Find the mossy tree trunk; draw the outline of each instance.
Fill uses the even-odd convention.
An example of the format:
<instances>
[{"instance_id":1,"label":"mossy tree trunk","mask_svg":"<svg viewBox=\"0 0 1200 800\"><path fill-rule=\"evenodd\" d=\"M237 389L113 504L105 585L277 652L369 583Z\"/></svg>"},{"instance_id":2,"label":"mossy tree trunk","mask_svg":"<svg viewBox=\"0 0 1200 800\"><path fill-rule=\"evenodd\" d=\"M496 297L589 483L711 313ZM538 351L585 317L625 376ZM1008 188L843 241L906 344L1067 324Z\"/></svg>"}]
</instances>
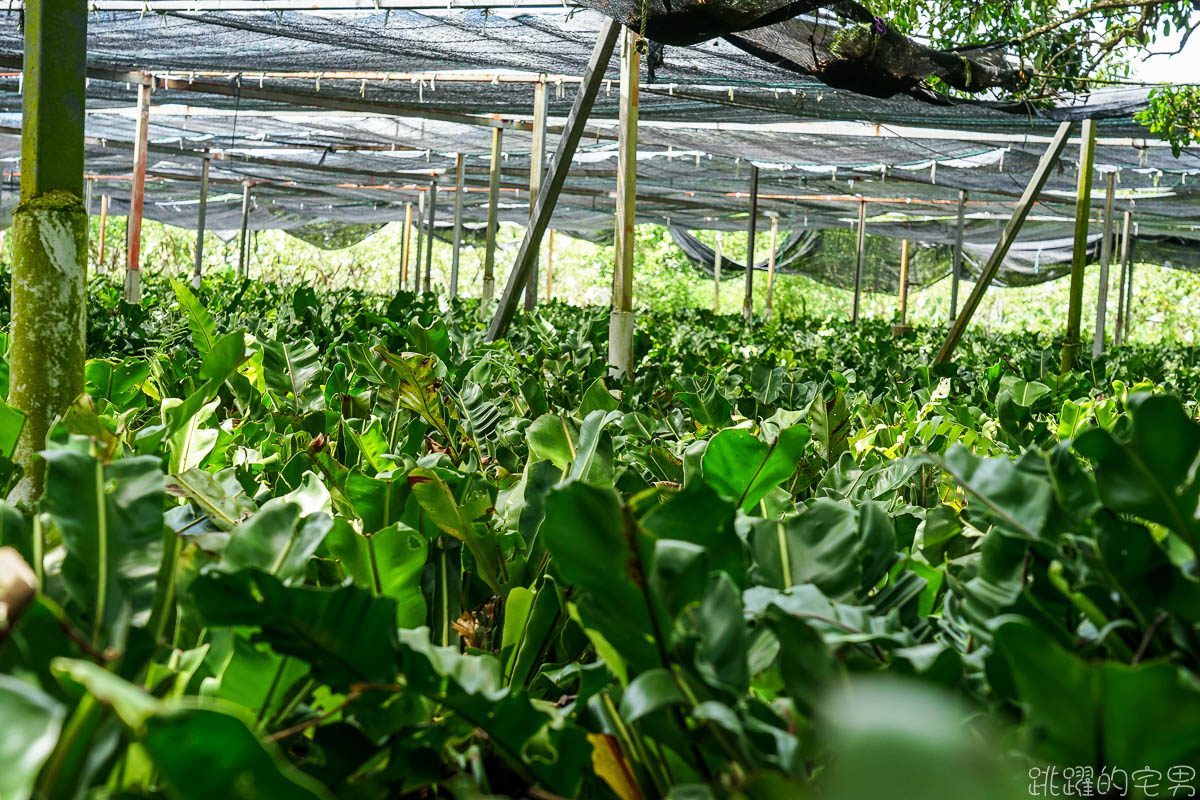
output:
<instances>
[{"instance_id":1,"label":"mossy tree trunk","mask_svg":"<svg viewBox=\"0 0 1200 800\"><path fill-rule=\"evenodd\" d=\"M27 0L25 7L25 57L20 204L13 216L10 368L9 403L27 416L14 458L25 474L11 497L17 503L30 503L41 494L45 466L39 455L53 421L84 389L87 216L82 199L84 187L84 110L86 59L86 0Z\"/></svg>"}]
</instances>

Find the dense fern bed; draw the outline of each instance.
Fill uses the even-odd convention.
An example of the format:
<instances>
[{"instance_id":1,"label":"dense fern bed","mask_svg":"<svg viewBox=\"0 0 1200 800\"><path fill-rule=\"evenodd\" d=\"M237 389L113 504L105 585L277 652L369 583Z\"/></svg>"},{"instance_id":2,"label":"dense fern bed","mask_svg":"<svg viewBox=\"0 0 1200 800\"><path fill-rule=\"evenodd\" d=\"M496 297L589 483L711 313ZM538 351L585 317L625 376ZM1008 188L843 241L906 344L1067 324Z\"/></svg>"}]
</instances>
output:
<instances>
[{"instance_id":1,"label":"dense fern bed","mask_svg":"<svg viewBox=\"0 0 1200 800\"><path fill-rule=\"evenodd\" d=\"M1200 593L1195 564L1200 525L1200 375L1195 348L1125 348L1060 377L1056 341L1036 335L966 338L955 364L928 369L944 330L895 339L887 323L778 318L755 325L702 312L642 316L635 338L636 378L624 384L606 374L607 311L554 304L518 319L509 342L485 343L480 309L431 297L330 294L253 282L187 287L152 281L142 306L124 307L100 280L91 290L87 389L49 438L46 492L35 509L0 505L0 567L10 605L0 615L0 797L351 798L435 797L740 798L982 798L1186 795L1200 763ZM10 456L21 414L0 407L0 455ZM19 477L4 457L0 476L10 489Z\"/></svg>"}]
</instances>

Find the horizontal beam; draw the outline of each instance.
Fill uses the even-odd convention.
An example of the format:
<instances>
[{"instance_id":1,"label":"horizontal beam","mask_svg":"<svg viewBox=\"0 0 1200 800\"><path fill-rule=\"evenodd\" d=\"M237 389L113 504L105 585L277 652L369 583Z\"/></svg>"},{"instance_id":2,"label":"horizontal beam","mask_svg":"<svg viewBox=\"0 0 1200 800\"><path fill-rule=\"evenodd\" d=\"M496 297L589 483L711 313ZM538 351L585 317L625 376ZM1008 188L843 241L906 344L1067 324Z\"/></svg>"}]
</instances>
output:
<instances>
[{"instance_id":1,"label":"horizontal beam","mask_svg":"<svg viewBox=\"0 0 1200 800\"><path fill-rule=\"evenodd\" d=\"M358 113L372 113L395 117L409 117L491 128L532 131L532 123L494 115L472 115L429 108L361 99L357 100L271 88L261 88L244 80L240 86L225 82L172 78L155 75L150 77L153 88L183 91L303 106L309 106ZM121 76L112 79L122 81Z\"/></svg>"},{"instance_id":2,"label":"horizontal beam","mask_svg":"<svg viewBox=\"0 0 1200 800\"><path fill-rule=\"evenodd\" d=\"M260 87L244 76L240 85L235 83L187 78L179 78L143 72L123 70L93 64L87 67L87 78L134 85L148 85L156 89L171 90L280 103L286 105L321 108L357 114L366 114L393 117L406 117L509 130L532 131L532 122L496 114L488 115L474 115L425 107L371 100L346 98L281 89ZM0 68L21 68L23 60L22 56L0 55Z\"/></svg>"},{"instance_id":3,"label":"horizontal beam","mask_svg":"<svg viewBox=\"0 0 1200 800\"><path fill-rule=\"evenodd\" d=\"M866 122L819 120L769 123L640 121L639 130L644 133L655 129L670 130L741 131L780 134L796 134L858 138L897 138L909 140L945 140L996 144L1018 144L1047 145L1056 138L1052 135L1025 133L1012 133L946 128L933 128ZM1170 142L1154 138L1097 136L1097 145L1102 146L1145 148L1170 148ZM1079 138L1073 136L1068 144L1079 144Z\"/></svg>"},{"instance_id":4,"label":"horizontal beam","mask_svg":"<svg viewBox=\"0 0 1200 800\"><path fill-rule=\"evenodd\" d=\"M512 70L476 71L431 70L423 71L366 71L340 70L314 71L310 70L241 72L222 70L182 70L189 77L214 78L228 80L240 75L247 80L314 80L329 81L366 81L384 83L409 83L428 82L435 83L538 84L578 84L580 76L554 73L542 73ZM171 70L164 74L173 75L180 70Z\"/></svg>"}]
</instances>

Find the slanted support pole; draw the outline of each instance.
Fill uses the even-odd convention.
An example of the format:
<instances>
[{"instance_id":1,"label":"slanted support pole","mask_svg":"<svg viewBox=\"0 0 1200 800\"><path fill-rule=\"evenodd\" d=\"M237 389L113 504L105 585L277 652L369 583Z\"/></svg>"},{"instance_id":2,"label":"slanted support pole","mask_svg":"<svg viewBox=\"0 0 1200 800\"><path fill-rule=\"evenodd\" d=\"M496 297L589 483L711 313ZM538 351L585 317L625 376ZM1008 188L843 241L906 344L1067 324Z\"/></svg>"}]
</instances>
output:
<instances>
[{"instance_id":1,"label":"slanted support pole","mask_svg":"<svg viewBox=\"0 0 1200 800\"><path fill-rule=\"evenodd\" d=\"M608 359L610 376L620 380L632 375L634 318L632 301L636 212L636 162L640 61L637 34L626 28L621 51L619 108L618 115L618 151L612 308L610 314Z\"/></svg>"},{"instance_id":2,"label":"slanted support pole","mask_svg":"<svg viewBox=\"0 0 1200 800\"><path fill-rule=\"evenodd\" d=\"M24 55L20 201L13 215L11 243L11 324L8 357L10 376L7 402L26 416L12 459L24 473L7 500L21 507L29 507L42 493L45 464L37 453L44 449L52 420L64 412L84 389L87 249L88 221L84 203L84 144L87 0L26 0L24 7Z\"/></svg>"},{"instance_id":3,"label":"slanted support pole","mask_svg":"<svg viewBox=\"0 0 1200 800\"><path fill-rule=\"evenodd\" d=\"M211 156L206 151L202 157L200 194L198 212L194 264L192 278L192 289L197 290L201 289L204 245L204 239L206 228L206 214L209 186L209 179Z\"/></svg>"},{"instance_id":4,"label":"slanted support pole","mask_svg":"<svg viewBox=\"0 0 1200 800\"><path fill-rule=\"evenodd\" d=\"M241 217L239 236L239 250L238 273L239 277L244 278L248 277L249 258L248 245L248 222L250 207L251 183L248 179L242 182L243 189Z\"/></svg>"},{"instance_id":5,"label":"slanted support pole","mask_svg":"<svg viewBox=\"0 0 1200 800\"><path fill-rule=\"evenodd\" d=\"M426 293L431 292L431 276L433 251L437 196L437 183L436 179L430 183L429 192L428 215L426 229L426 255L424 274L421 290Z\"/></svg>"},{"instance_id":6,"label":"slanted support pole","mask_svg":"<svg viewBox=\"0 0 1200 800\"><path fill-rule=\"evenodd\" d=\"M1114 334L1115 345L1119 346L1125 343L1125 324L1128 314L1128 308L1126 304L1127 292L1128 271L1130 258L1131 219L1132 215L1130 211L1124 211L1123 215L1121 241L1121 267L1118 284L1118 310Z\"/></svg>"},{"instance_id":7,"label":"slanted support pole","mask_svg":"<svg viewBox=\"0 0 1200 800\"><path fill-rule=\"evenodd\" d=\"M946 363L955 349L1026 219L1038 196L1048 180L1052 169L1059 159L1068 142L1073 123L1069 121L1061 123L1020 198L993 251L980 271L980 275L933 363Z\"/></svg>"},{"instance_id":8,"label":"slanted support pole","mask_svg":"<svg viewBox=\"0 0 1200 800\"><path fill-rule=\"evenodd\" d=\"M965 207L967 200L967 190L959 190L957 210L957 221L955 235L951 281L951 293L949 315L949 320L951 324L957 319L959 289L962 272L963 246L965 227Z\"/></svg>"},{"instance_id":9,"label":"slanted support pole","mask_svg":"<svg viewBox=\"0 0 1200 800\"><path fill-rule=\"evenodd\" d=\"M492 143L490 161L489 192L488 209L485 236L485 260L484 264L482 302L485 305L490 303L494 296L494 273L498 210L502 154L503 130L495 127L492 131Z\"/></svg>"},{"instance_id":10,"label":"slanted support pole","mask_svg":"<svg viewBox=\"0 0 1200 800\"><path fill-rule=\"evenodd\" d=\"M1060 372L1065 373L1075 368L1081 349L1081 328L1083 295L1086 265L1088 260L1088 243L1091 189L1094 158L1095 134L1095 120L1088 119L1083 122L1080 153L1073 255L1070 282L1067 326L1061 354Z\"/></svg>"},{"instance_id":11,"label":"slanted support pole","mask_svg":"<svg viewBox=\"0 0 1200 800\"><path fill-rule=\"evenodd\" d=\"M857 226L856 251L851 322L857 323L860 315L861 289L865 239L866 206L868 202L860 197L859 202Z\"/></svg>"},{"instance_id":12,"label":"slanted support pole","mask_svg":"<svg viewBox=\"0 0 1200 800\"><path fill-rule=\"evenodd\" d=\"M398 291L404 291L407 285L407 279L409 267L412 239L413 206L409 202L405 207L404 231L403 229L401 260L398 284Z\"/></svg>"},{"instance_id":13,"label":"slanted support pole","mask_svg":"<svg viewBox=\"0 0 1200 800\"><path fill-rule=\"evenodd\" d=\"M776 266L778 231L778 217L773 214L771 218L768 259L768 280L765 315L769 318L772 312L773 300L773 291L776 274Z\"/></svg>"},{"instance_id":14,"label":"slanted support pole","mask_svg":"<svg viewBox=\"0 0 1200 800\"><path fill-rule=\"evenodd\" d=\"M722 232L717 230L715 240L713 273L714 277L714 287L713 314L720 314L720 295L722 264L723 259L722 242Z\"/></svg>"},{"instance_id":15,"label":"slanted support pole","mask_svg":"<svg viewBox=\"0 0 1200 800\"><path fill-rule=\"evenodd\" d=\"M545 80L539 80L534 86L533 123L529 189L530 205L530 222L532 223L534 208L533 199L537 197L543 179L546 141L547 99ZM524 298L525 310L531 310L536 306L538 286L538 253L534 252L530 279L525 291Z\"/></svg>"},{"instance_id":16,"label":"slanted support pole","mask_svg":"<svg viewBox=\"0 0 1200 800\"><path fill-rule=\"evenodd\" d=\"M102 273L106 271L106 229L108 220L109 202L109 196L106 194L101 196L100 227L100 235L98 251L98 271Z\"/></svg>"},{"instance_id":17,"label":"slanted support pole","mask_svg":"<svg viewBox=\"0 0 1200 800\"><path fill-rule=\"evenodd\" d=\"M134 304L140 303L140 250L142 221L144 202L144 189L148 143L148 129L151 86L142 83L138 88L138 113L134 145L134 157L131 202L127 226L127 264L124 297L125 303Z\"/></svg>"},{"instance_id":18,"label":"slanted support pole","mask_svg":"<svg viewBox=\"0 0 1200 800\"><path fill-rule=\"evenodd\" d=\"M542 237L549 224L555 204L560 194L595 98L599 89L619 32L619 24L607 16L603 21L597 40L582 78L572 107L559 140L548 177L543 183L536 201L533 222L526 231L487 334L487 341L495 341L505 334L515 312L516 304L532 270L532 259L540 247Z\"/></svg>"},{"instance_id":19,"label":"slanted support pole","mask_svg":"<svg viewBox=\"0 0 1200 800\"><path fill-rule=\"evenodd\" d=\"M1093 358L1098 358L1105 349L1107 306L1111 261L1113 246L1113 209L1116 173L1111 171L1106 174L1105 181L1106 192L1103 225L1103 236L1101 252L1100 277L1099 283L1093 347Z\"/></svg>"},{"instance_id":20,"label":"slanted support pole","mask_svg":"<svg viewBox=\"0 0 1200 800\"><path fill-rule=\"evenodd\" d=\"M743 306L743 314L744 320L747 325L753 323L753 276L755 260L755 244L757 221L757 212L759 173L757 166L751 164L751 182L745 282L745 290Z\"/></svg>"},{"instance_id":21,"label":"slanted support pole","mask_svg":"<svg viewBox=\"0 0 1200 800\"><path fill-rule=\"evenodd\" d=\"M458 294L463 205L465 164L463 154L459 153L456 157L454 206L453 213L453 232L449 294L450 299L456 298Z\"/></svg>"},{"instance_id":22,"label":"slanted support pole","mask_svg":"<svg viewBox=\"0 0 1200 800\"><path fill-rule=\"evenodd\" d=\"M907 326L907 314L909 279L910 253L910 241L906 239L902 241L898 291L899 295L899 305L900 327Z\"/></svg>"}]
</instances>

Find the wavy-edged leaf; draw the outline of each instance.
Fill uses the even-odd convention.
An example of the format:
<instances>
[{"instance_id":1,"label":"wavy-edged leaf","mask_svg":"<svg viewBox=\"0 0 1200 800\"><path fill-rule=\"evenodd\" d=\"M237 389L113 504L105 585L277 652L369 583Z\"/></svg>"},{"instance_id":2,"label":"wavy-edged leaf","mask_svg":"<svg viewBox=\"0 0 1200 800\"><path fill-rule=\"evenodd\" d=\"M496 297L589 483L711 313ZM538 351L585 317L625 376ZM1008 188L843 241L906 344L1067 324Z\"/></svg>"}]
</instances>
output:
<instances>
[{"instance_id":1,"label":"wavy-edged leaf","mask_svg":"<svg viewBox=\"0 0 1200 800\"><path fill-rule=\"evenodd\" d=\"M559 716L554 710L535 705L526 693L504 688L499 662L492 656L461 655L454 647L437 647L430 643L428 629L421 628L399 633L399 667L411 689L436 701L487 733L490 741L499 753L519 770L526 770L553 791L568 797L576 795L590 760L591 748L584 730Z\"/></svg>"},{"instance_id":2,"label":"wavy-edged leaf","mask_svg":"<svg viewBox=\"0 0 1200 800\"><path fill-rule=\"evenodd\" d=\"M494 534L483 525L477 524L474 520L483 513L490 511L490 506L481 508L478 504L461 506L447 484L434 469L418 468L409 472L407 479L413 493L433 524L443 532L463 542L475 558L479 576L496 594L503 594L507 578L503 555Z\"/></svg>"},{"instance_id":3,"label":"wavy-edged leaf","mask_svg":"<svg viewBox=\"0 0 1200 800\"><path fill-rule=\"evenodd\" d=\"M193 598L205 622L211 626L240 626L261 628L261 638L279 653L299 658L312 666L315 678L335 688L343 689L356 682L390 682L395 676L395 601L386 597L374 597L369 590L350 585L328 590L297 586L286 587L277 578L257 570L245 570L235 573L205 572L192 583Z\"/></svg>"},{"instance_id":4,"label":"wavy-edged leaf","mask_svg":"<svg viewBox=\"0 0 1200 800\"><path fill-rule=\"evenodd\" d=\"M267 388L279 401L288 403L302 413L324 408L324 396L320 384L325 371L320 352L311 340L305 339L290 341L267 341L262 344L263 366Z\"/></svg>"},{"instance_id":5,"label":"wavy-edged leaf","mask_svg":"<svg viewBox=\"0 0 1200 800\"><path fill-rule=\"evenodd\" d=\"M217 340L215 322L211 316L186 284L172 277L169 280L178 302L186 317L192 333L192 342L198 352L202 358L212 349Z\"/></svg>"},{"instance_id":6,"label":"wavy-edged leaf","mask_svg":"<svg viewBox=\"0 0 1200 800\"><path fill-rule=\"evenodd\" d=\"M449 432L445 410L440 393L446 368L436 356L413 353L395 354L377 345L370 352L383 360L396 376L394 385L397 405L414 413L426 420L433 428L443 435L451 449L455 448Z\"/></svg>"},{"instance_id":7,"label":"wavy-edged leaf","mask_svg":"<svg viewBox=\"0 0 1200 800\"><path fill-rule=\"evenodd\" d=\"M427 611L425 598L421 590L421 574L428 557L429 542L416 531L402 524L397 523L368 535L357 534L344 520L337 520L326 539L326 545L357 585L370 588L375 595L392 598L396 604L396 625L401 628L416 628L424 623Z\"/></svg>"},{"instance_id":8,"label":"wavy-edged leaf","mask_svg":"<svg viewBox=\"0 0 1200 800\"><path fill-rule=\"evenodd\" d=\"M748 511L758 504L769 491L793 474L801 461L810 436L809 428L803 424L782 429L775 441L769 444L763 442L746 429L728 429L720 432L710 440L702 461L705 480L725 497L735 501L740 508Z\"/></svg>"},{"instance_id":9,"label":"wavy-edged leaf","mask_svg":"<svg viewBox=\"0 0 1200 800\"><path fill-rule=\"evenodd\" d=\"M10 675L0 674L0 740L0 764L4 765L0 772L0 800L27 800L31 795L39 772L57 743L66 710L61 704L34 686Z\"/></svg>"},{"instance_id":10,"label":"wavy-edged leaf","mask_svg":"<svg viewBox=\"0 0 1200 800\"><path fill-rule=\"evenodd\" d=\"M1128 400L1132 421L1128 436L1120 438L1100 428L1089 430L1075 439L1074 450L1092 461L1102 503L1116 511L1132 514L1167 527L1188 542L1196 554L1200 532L1200 424L1189 417L1178 399L1163 395L1134 394Z\"/></svg>"},{"instance_id":11,"label":"wavy-edged leaf","mask_svg":"<svg viewBox=\"0 0 1200 800\"><path fill-rule=\"evenodd\" d=\"M40 506L60 533L67 550L61 570L68 591L98 643L101 630L111 625L125 611L132 612L136 624L142 624L150 612L162 550L163 515L165 483L159 458L149 456L120 459L107 464L76 451L56 449L43 452L47 465L46 488Z\"/></svg>"}]
</instances>

